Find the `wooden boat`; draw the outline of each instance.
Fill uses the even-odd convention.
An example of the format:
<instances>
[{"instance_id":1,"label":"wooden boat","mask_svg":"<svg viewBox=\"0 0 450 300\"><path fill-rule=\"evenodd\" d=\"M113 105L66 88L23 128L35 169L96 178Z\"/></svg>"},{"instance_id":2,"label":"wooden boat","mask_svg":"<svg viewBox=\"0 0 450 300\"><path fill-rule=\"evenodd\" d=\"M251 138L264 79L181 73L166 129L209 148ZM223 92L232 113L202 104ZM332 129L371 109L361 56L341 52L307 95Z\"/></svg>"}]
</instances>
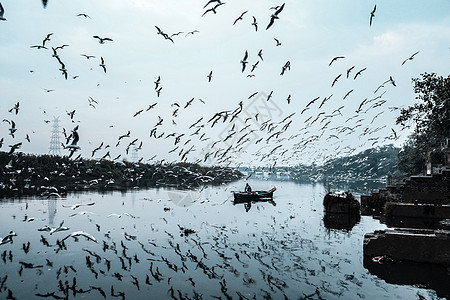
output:
<instances>
[{"instance_id":1,"label":"wooden boat","mask_svg":"<svg viewBox=\"0 0 450 300\"><path fill-rule=\"evenodd\" d=\"M273 194L276 189L274 186L273 188L267 191L256 191L246 192L244 191L234 192L234 204L239 203L243 203L251 201L268 201L273 200Z\"/></svg>"}]
</instances>

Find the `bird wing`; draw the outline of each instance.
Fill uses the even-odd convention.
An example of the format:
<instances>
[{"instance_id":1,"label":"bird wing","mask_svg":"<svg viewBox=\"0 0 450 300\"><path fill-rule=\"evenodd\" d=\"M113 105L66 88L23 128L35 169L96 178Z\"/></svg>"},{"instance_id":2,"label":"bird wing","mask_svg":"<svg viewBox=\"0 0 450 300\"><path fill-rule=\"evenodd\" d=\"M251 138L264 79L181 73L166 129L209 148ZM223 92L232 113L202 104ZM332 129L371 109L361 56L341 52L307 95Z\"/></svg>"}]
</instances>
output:
<instances>
[{"instance_id":1,"label":"bird wing","mask_svg":"<svg viewBox=\"0 0 450 300\"><path fill-rule=\"evenodd\" d=\"M268 25L267 24L266 30L268 30L273 24L275 19L276 18L272 17L271 18Z\"/></svg>"},{"instance_id":2,"label":"bird wing","mask_svg":"<svg viewBox=\"0 0 450 300\"><path fill-rule=\"evenodd\" d=\"M278 11L277 9L275 13L276 17L279 13L282 13L280 12L284 9L285 3L282 4L284 5L281 5L278 9Z\"/></svg>"},{"instance_id":3,"label":"bird wing","mask_svg":"<svg viewBox=\"0 0 450 300\"><path fill-rule=\"evenodd\" d=\"M79 140L79 136L77 132L78 131L74 131L72 135L73 137L72 145L76 145Z\"/></svg>"},{"instance_id":4,"label":"bird wing","mask_svg":"<svg viewBox=\"0 0 450 300\"><path fill-rule=\"evenodd\" d=\"M4 13L4 9L1 3L0 4L0 17L3 18Z\"/></svg>"}]
</instances>

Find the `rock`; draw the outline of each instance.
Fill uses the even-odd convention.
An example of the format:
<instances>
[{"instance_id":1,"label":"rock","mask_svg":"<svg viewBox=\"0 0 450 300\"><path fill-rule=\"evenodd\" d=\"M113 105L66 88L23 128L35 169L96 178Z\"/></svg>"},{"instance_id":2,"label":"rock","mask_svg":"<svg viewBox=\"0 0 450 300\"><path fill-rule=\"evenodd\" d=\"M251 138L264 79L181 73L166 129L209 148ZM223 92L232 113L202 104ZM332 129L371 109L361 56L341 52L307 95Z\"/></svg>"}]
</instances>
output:
<instances>
[{"instance_id":1,"label":"rock","mask_svg":"<svg viewBox=\"0 0 450 300\"><path fill-rule=\"evenodd\" d=\"M324 198L323 203L326 213L337 214L355 214L360 215L360 205L358 201L354 197L351 193L345 192L339 193L327 193Z\"/></svg>"}]
</instances>

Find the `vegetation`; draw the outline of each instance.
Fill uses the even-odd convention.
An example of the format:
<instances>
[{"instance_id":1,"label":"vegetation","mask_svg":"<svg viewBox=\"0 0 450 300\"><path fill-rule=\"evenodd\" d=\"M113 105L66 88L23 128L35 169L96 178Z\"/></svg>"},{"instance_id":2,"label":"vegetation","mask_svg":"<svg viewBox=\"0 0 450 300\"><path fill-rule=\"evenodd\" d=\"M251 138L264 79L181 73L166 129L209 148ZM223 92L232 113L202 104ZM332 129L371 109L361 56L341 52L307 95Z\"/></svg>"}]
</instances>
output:
<instances>
[{"instance_id":1,"label":"vegetation","mask_svg":"<svg viewBox=\"0 0 450 300\"><path fill-rule=\"evenodd\" d=\"M116 162L108 160L98 160L86 159L74 160L64 157L48 155L32 155L20 153L9 154L5 152L0 152L0 195L5 196L40 195L47 195L52 192L65 193L69 191L92 189L103 190L124 190L134 188L158 187L173 186L180 188L194 188L208 184L220 184L238 179L243 175L235 169L219 167L208 167L187 163L162 164L154 165L126 162Z\"/></svg>"},{"instance_id":2,"label":"vegetation","mask_svg":"<svg viewBox=\"0 0 450 300\"><path fill-rule=\"evenodd\" d=\"M360 180L364 181L369 180L384 180L385 176L389 174L393 174L397 173L398 155L400 149L390 145L369 149L355 155L333 159L326 162L321 166L314 165L310 166L299 165L291 170L292 177L303 182L319 181L336 182L340 182Z\"/></svg>"},{"instance_id":3,"label":"vegetation","mask_svg":"<svg viewBox=\"0 0 450 300\"><path fill-rule=\"evenodd\" d=\"M439 154L450 135L450 76L446 77L438 76L434 73L423 73L420 78L413 79L414 87L419 102L407 108L402 109L396 123L406 127L414 126L414 133L411 135L399 154L399 170L408 175L418 174L423 171L427 152L435 152L433 159L435 163L443 163L443 155Z\"/></svg>"}]
</instances>

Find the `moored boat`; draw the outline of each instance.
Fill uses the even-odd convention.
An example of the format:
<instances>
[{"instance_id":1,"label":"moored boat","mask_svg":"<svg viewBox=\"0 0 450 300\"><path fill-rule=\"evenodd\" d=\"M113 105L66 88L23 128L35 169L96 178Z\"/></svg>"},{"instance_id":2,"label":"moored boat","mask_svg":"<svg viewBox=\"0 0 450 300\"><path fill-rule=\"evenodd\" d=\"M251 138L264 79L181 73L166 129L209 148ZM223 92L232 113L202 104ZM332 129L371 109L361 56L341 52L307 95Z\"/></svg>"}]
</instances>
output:
<instances>
[{"instance_id":1,"label":"moored boat","mask_svg":"<svg viewBox=\"0 0 450 300\"><path fill-rule=\"evenodd\" d=\"M234 192L234 204L239 203L251 201L265 201L272 200L273 198L273 194L276 189L274 186L273 188L267 191L242 191Z\"/></svg>"}]
</instances>

